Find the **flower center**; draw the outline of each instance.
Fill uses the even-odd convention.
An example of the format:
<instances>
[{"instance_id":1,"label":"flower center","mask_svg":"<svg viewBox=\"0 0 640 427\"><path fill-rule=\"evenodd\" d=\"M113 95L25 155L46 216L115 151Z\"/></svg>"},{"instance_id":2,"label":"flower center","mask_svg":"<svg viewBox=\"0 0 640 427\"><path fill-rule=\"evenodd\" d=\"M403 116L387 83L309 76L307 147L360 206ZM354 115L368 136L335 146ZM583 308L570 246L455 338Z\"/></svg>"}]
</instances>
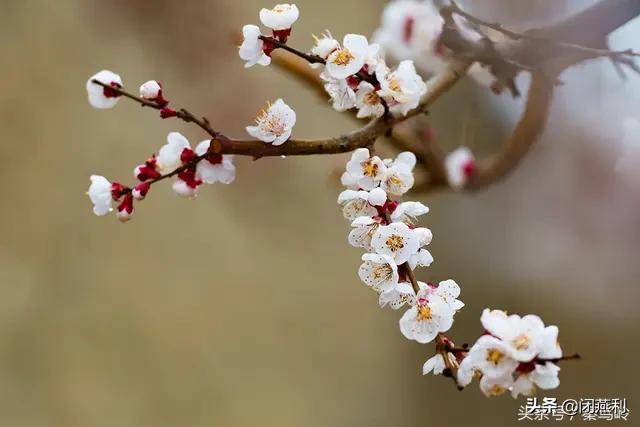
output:
<instances>
[{"instance_id":1,"label":"flower center","mask_svg":"<svg viewBox=\"0 0 640 427\"><path fill-rule=\"evenodd\" d=\"M376 279L386 279L390 278L392 274L392 270L389 265L384 264L386 265L381 265L375 268L373 272L373 277Z\"/></svg>"},{"instance_id":2,"label":"flower center","mask_svg":"<svg viewBox=\"0 0 640 427\"><path fill-rule=\"evenodd\" d=\"M394 234L390 236L389 236L386 241L386 245L390 248L391 251L395 252L404 247L404 241L402 237L398 235Z\"/></svg>"},{"instance_id":3,"label":"flower center","mask_svg":"<svg viewBox=\"0 0 640 427\"><path fill-rule=\"evenodd\" d=\"M376 92L372 91L372 92L367 93L364 98L364 103L368 105L376 105L380 102L380 98Z\"/></svg>"},{"instance_id":4,"label":"flower center","mask_svg":"<svg viewBox=\"0 0 640 427\"><path fill-rule=\"evenodd\" d=\"M396 92L400 92L401 90L400 84L397 78L393 77L392 76L389 80L389 87L392 91Z\"/></svg>"},{"instance_id":5,"label":"flower center","mask_svg":"<svg viewBox=\"0 0 640 427\"><path fill-rule=\"evenodd\" d=\"M496 349L491 349L487 351L487 356L486 360L491 363L497 366L500 362L503 357L504 357L504 353Z\"/></svg>"},{"instance_id":6,"label":"flower center","mask_svg":"<svg viewBox=\"0 0 640 427\"><path fill-rule=\"evenodd\" d=\"M368 177L372 177L376 176L378 169L378 164L376 164L373 160L369 159L362 163L363 170L363 174Z\"/></svg>"},{"instance_id":7,"label":"flower center","mask_svg":"<svg viewBox=\"0 0 640 427\"><path fill-rule=\"evenodd\" d=\"M430 320L432 317L432 313L430 308L426 305L423 305L418 307L418 316L417 316L419 321L423 321Z\"/></svg>"},{"instance_id":8,"label":"flower center","mask_svg":"<svg viewBox=\"0 0 640 427\"><path fill-rule=\"evenodd\" d=\"M282 14L288 11L289 9L290 8L280 5L278 5L271 10L274 12L280 14Z\"/></svg>"},{"instance_id":9,"label":"flower center","mask_svg":"<svg viewBox=\"0 0 640 427\"><path fill-rule=\"evenodd\" d=\"M496 384L495 384L488 390L488 394L492 396L498 396L504 393L506 390L503 386Z\"/></svg>"},{"instance_id":10,"label":"flower center","mask_svg":"<svg viewBox=\"0 0 640 427\"><path fill-rule=\"evenodd\" d=\"M521 350L527 349L529 347L530 339L528 335L522 334L514 339L512 342L516 349Z\"/></svg>"},{"instance_id":11,"label":"flower center","mask_svg":"<svg viewBox=\"0 0 640 427\"><path fill-rule=\"evenodd\" d=\"M354 59L354 57L350 50L346 49L340 49L337 53L333 61L335 64L340 65L342 66L347 65Z\"/></svg>"},{"instance_id":12,"label":"flower center","mask_svg":"<svg viewBox=\"0 0 640 427\"><path fill-rule=\"evenodd\" d=\"M387 179L387 184L389 184L391 186L396 186L402 184L402 181L397 174L391 174Z\"/></svg>"}]
</instances>

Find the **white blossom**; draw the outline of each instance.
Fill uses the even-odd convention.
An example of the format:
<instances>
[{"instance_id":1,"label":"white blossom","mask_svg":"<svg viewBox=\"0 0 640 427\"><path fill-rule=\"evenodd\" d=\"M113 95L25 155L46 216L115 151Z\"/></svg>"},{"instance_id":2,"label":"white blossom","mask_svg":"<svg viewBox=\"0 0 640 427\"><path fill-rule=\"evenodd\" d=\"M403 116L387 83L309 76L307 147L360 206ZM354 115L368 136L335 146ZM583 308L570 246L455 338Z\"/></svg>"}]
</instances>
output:
<instances>
[{"instance_id":1,"label":"white blossom","mask_svg":"<svg viewBox=\"0 0 640 427\"><path fill-rule=\"evenodd\" d=\"M86 83L86 88L90 105L95 108L102 109L106 109L113 108L117 103L119 99L119 95L111 90L93 82L94 79L100 82L120 89L123 85L121 77L113 72L108 70L102 70L89 78Z\"/></svg>"},{"instance_id":2,"label":"white blossom","mask_svg":"<svg viewBox=\"0 0 640 427\"><path fill-rule=\"evenodd\" d=\"M504 311L485 309L481 316L481 321L484 328L494 336L504 341L510 349L511 356L516 360L522 362L530 362L539 352L540 346L543 341L544 324L538 316L534 315L529 315L522 317L515 314L508 316Z\"/></svg>"},{"instance_id":3,"label":"white blossom","mask_svg":"<svg viewBox=\"0 0 640 427\"><path fill-rule=\"evenodd\" d=\"M105 177L97 175L91 175L90 177L91 183L87 193L94 206L93 211L95 215L102 216L112 211L112 204L113 200L111 191L112 185Z\"/></svg>"},{"instance_id":4,"label":"white blossom","mask_svg":"<svg viewBox=\"0 0 640 427\"><path fill-rule=\"evenodd\" d=\"M183 197L190 198L197 196L198 191L198 187L191 186L189 183L177 177L172 184L172 188L176 194Z\"/></svg>"},{"instance_id":5,"label":"white blossom","mask_svg":"<svg viewBox=\"0 0 640 427\"><path fill-rule=\"evenodd\" d=\"M511 375L519 364L511 357L510 349L504 342L497 338L489 335L482 335L470 349L465 359L465 363L471 363L475 369L480 371L483 375L493 377L501 377L505 375Z\"/></svg>"},{"instance_id":6,"label":"white blossom","mask_svg":"<svg viewBox=\"0 0 640 427\"><path fill-rule=\"evenodd\" d=\"M333 78L340 79L344 79L350 76L358 73L365 64L366 57L368 52L368 42L365 36L354 34L347 34L344 38L342 47L335 50L327 57L326 64L326 70Z\"/></svg>"},{"instance_id":7,"label":"white blossom","mask_svg":"<svg viewBox=\"0 0 640 427\"><path fill-rule=\"evenodd\" d=\"M391 224L379 227L373 236L371 241L371 245L375 252L382 255L388 255L392 257L398 265L402 264L408 261L411 256L417 253L421 245L419 236L404 223L391 223Z\"/></svg>"},{"instance_id":8,"label":"white blossom","mask_svg":"<svg viewBox=\"0 0 640 427\"><path fill-rule=\"evenodd\" d=\"M381 187L390 194L397 196L403 195L413 187L415 180L412 168L407 164L403 162L395 161L391 166L386 169L381 180Z\"/></svg>"},{"instance_id":9,"label":"white blossom","mask_svg":"<svg viewBox=\"0 0 640 427\"><path fill-rule=\"evenodd\" d=\"M399 204L391 215L391 219L394 221L408 222L412 223L415 222L417 217L429 213L429 208L420 202L408 201Z\"/></svg>"},{"instance_id":10,"label":"white blossom","mask_svg":"<svg viewBox=\"0 0 640 427\"><path fill-rule=\"evenodd\" d=\"M363 262L360 267L358 273L361 280L368 286L379 292L389 291L395 288L399 280L399 276L397 266L394 260L390 257L386 255L382 255L367 253L362 256Z\"/></svg>"},{"instance_id":11,"label":"white blossom","mask_svg":"<svg viewBox=\"0 0 640 427\"><path fill-rule=\"evenodd\" d=\"M326 60L331 53L340 47L340 43L334 38L328 30L320 36L322 37L313 36L315 42L314 46L311 50L311 53L320 57ZM321 65L319 64L313 64L316 65Z\"/></svg>"},{"instance_id":12,"label":"white blossom","mask_svg":"<svg viewBox=\"0 0 640 427\"><path fill-rule=\"evenodd\" d=\"M392 288L382 292L379 295L379 304L382 308L388 305L391 309L397 310L406 304L410 305L414 305L416 300L415 292L412 286L409 282L398 282Z\"/></svg>"},{"instance_id":13,"label":"white blossom","mask_svg":"<svg viewBox=\"0 0 640 427\"><path fill-rule=\"evenodd\" d=\"M158 98L162 90L161 86L156 80L151 80L146 82L141 85L139 90L141 98L148 100L152 100Z\"/></svg>"},{"instance_id":14,"label":"white blossom","mask_svg":"<svg viewBox=\"0 0 640 427\"><path fill-rule=\"evenodd\" d=\"M447 367L444 359L442 355L439 353L433 356L424 363L422 372L424 376L432 372L435 375L441 375L446 368ZM450 363L455 366L457 362L455 356L451 353L446 353Z\"/></svg>"},{"instance_id":15,"label":"white blossom","mask_svg":"<svg viewBox=\"0 0 640 427\"><path fill-rule=\"evenodd\" d=\"M437 287L434 288L429 285L428 290L429 295L436 295L440 297L456 312L460 310L464 306L463 302L457 299L460 294L460 287L454 280L448 279L439 283Z\"/></svg>"},{"instance_id":16,"label":"white blossom","mask_svg":"<svg viewBox=\"0 0 640 427\"><path fill-rule=\"evenodd\" d=\"M358 187L367 190L373 189L382 179L386 171L386 167L378 156L370 157L369 150L365 148L359 148L353 152L352 156L346 167L346 171L356 183Z\"/></svg>"},{"instance_id":17,"label":"white blossom","mask_svg":"<svg viewBox=\"0 0 640 427\"><path fill-rule=\"evenodd\" d=\"M380 97L373 85L364 81L359 83L355 97L355 105L358 109L357 118L366 118L373 117L377 118L384 115L385 109Z\"/></svg>"},{"instance_id":18,"label":"white blossom","mask_svg":"<svg viewBox=\"0 0 640 427\"><path fill-rule=\"evenodd\" d=\"M170 132L167 137L167 144L161 147L158 153L157 160L157 166L161 173L164 174L170 173L182 165L181 155L185 149L190 149L190 144L186 137L177 132Z\"/></svg>"},{"instance_id":19,"label":"white blossom","mask_svg":"<svg viewBox=\"0 0 640 427\"><path fill-rule=\"evenodd\" d=\"M370 203L370 192L362 190L358 191L348 189L341 192L338 198L338 202L343 208L343 214L345 218L352 221L358 217L363 216L375 216L379 213L372 203ZM385 201L386 199L386 193L385 195Z\"/></svg>"},{"instance_id":20,"label":"white blossom","mask_svg":"<svg viewBox=\"0 0 640 427\"><path fill-rule=\"evenodd\" d=\"M367 51L365 58L365 62L364 66L368 74L374 74L379 64L385 64L385 52L381 45L377 43L373 43L368 46Z\"/></svg>"},{"instance_id":21,"label":"white blossom","mask_svg":"<svg viewBox=\"0 0 640 427\"><path fill-rule=\"evenodd\" d=\"M437 45L444 22L438 11L430 1L404 0L395 0L388 3L383 13L381 26L374 34L373 41L379 43L398 61L412 59L419 62L420 67L431 73L435 73L441 69L444 62L439 54Z\"/></svg>"},{"instance_id":22,"label":"white blossom","mask_svg":"<svg viewBox=\"0 0 640 427\"><path fill-rule=\"evenodd\" d=\"M270 65L271 61L270 56L266 55L263 50L264 42L259 38L261 34L260 29L254 25L245 25L243 28L243 35L244 39L239 49L239 55L242 60L246 61L245 66L247 68L257 64L264 66Z\"/></svg>"},{"instance_id":23,"label":"white blossom","mask_svg":"<svg viewBox=\"0 0 640 427\"><path fill-rule=\"evenodd\" d=\"M299 17L299 10L295 4L279 4L270 9L262 8L259 14L260 19L263 25L273 30L288 30Z\"/></svg>"},{"instance_id":24,"label":"white blossom","mask_svg":"<svg viewBox=\"0 0 640 427\"><path fill-rule=\"evenodd\" d=\"M412 60L406 60L401 62L395 71L389 72L386 66L379 66L375 73L381 85L381 89L377 92L387 103L391 112L398 115L406 115L418 106L422 97L427 92L427 87L425 83L416 71Z\"/></svg>"},{"instance_id":25,"label":"white blossom","mask_svg":"<svg viewBox=\"0 0 640 427\"><path fill-rule=\"evenodd\" d=\"M513 384L511 391L512 397L516 398L520 395L530 396L534 394L537 387L545 390L557 388L561 384L558 376L560 369L557 365L551 362L546 362L543 364L536 364L534 370L530 372L520 374Z\"/></svg>"},{"instance_id":26,"label":"white blossom","mask_svg":"<svg viewBox=\"0 0 640 427\"><path fill-rule=\"evenodd\" d=\"M421 289L418 293L415 305L406 311L400 320L400 329L403 335L407 338L424 344L432 341L438 334L449 330L453 323L454 310L442 298L436 295L429 295L427 289Z\"/></svg>"},{"instance_id":27,"label":"white blossom","mask_svg":"<svg viewBox=\"0 0 640 427\"><path fill-rule=\"evenodd\" d=\"M486 396L496 396L510 390L513 397L534 394L536 387L547 389L556 388L559 384L558 373L560 369L554 362L555 358L560 358L562 353L557 342L558 330L555 326L544 327L544 323L538 316L530 315L525 316L507 315L504 311L485 309L481 317L483 326L489 335L482 335L470 349L460 365L457 376L458 382L461 386L467 386L475 375L481 377L480 388Z\"/></svg>"},{"instance_id":28,"label":"white blossom","mask_svg":"<svg viewBox=\"0 0 640 427\"><path fill-rule=\"evenodd\" d=\"M451 187L458 189L462 188L467 182L469 178L473 173L475 169L475 159L471 151L466 147L460 147L449 154L448 154L445 160L445 168L447 173L448 181Z\"/></svg>"},{"instance_id":29,"label":"white blossom","mask_svg":"<svg viewBox=\"0 0 640 427\"><path fill-rule=\"evenodd\" d=\"M411 269L415 269L417 267L427 267L432 264L434 260L432 254L428 250L421 248L417 253L410 256L408 263Z\"/></svg>"},{"instance_id":30,"label":"white blossom","mask_svg":"<svg viewBox=\"0 0 640 427\"><path fill-rule=\"evenodd\" d=\"M196 175L199 179L208 184L212 184L218 182L225 184L231 184L235 179L236 170L233 161L233 155L209 154L196 165ZM210 144L210 140L204 140L195 148L195 153L200 156L204 155L208 152Z\"/></svg>"},{"instance_id":31,"label":"white blossom","mask_svg":"<svg viewBox=\"0 0 640 427\"><path fill-rule=\"evenodd\" d=\"M482 376L480 380L480 390L488 397L499 396L505 393L512 387L513 383L513 378L510 374L506 374L498 377L493 377L486 375Z\"/></svg>"},{"instance_id":32,"label":"white blossom","mask_svg":"<svg viewBox=\"0 0 640 427\"><path fill-rule=\"evenodd\" d=\"M353 246L363 248L367 250L371 250L371 244L372 238L381 225L379 222L368 216L362 216L353 220L351 224L353 228L348 236L349 243Z\"/></svg>"},{"instance_id":33,"label":"white blossom","mask_svg":"<svg viewBox=\"0 0 640 427\"><path fill-rule=\"evenodd\" d=\"M329 95L332 102L332 106L336 111L341 112L348 110L356 106L356 102L357 98L354 90L348 83L346 79L337 79L328 74L325 69L320 75L320 77L324 82L324 88L328 95Z\"/></svg>"},{"instance_id":34,"label":"white blossom","mask_svg":"<svg viewBox=\"0 0 640 427\"><path fill-rule=\"evenodd\" d=\"M256 126L247 126L246 130L248 134L266 143L271 143L274 145L280 145L287 141L290 137L293 129L296 123L296 112L288 106L282 99L277 99L273 104L269 105L267 111L263 110L258 116L256 120Z\"/></svg>"}]
</instances>

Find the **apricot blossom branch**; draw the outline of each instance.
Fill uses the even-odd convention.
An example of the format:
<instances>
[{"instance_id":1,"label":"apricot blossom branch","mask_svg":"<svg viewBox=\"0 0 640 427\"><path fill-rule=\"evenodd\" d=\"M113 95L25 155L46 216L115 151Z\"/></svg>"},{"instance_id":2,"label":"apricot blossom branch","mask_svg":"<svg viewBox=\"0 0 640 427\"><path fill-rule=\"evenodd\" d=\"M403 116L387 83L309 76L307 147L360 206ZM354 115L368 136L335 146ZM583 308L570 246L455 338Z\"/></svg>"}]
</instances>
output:
<instances>
[{"instance_id":1,"label":"apricot blossom branch","mask_svg":"<svg viewBox=\"0 0 640 427\"><path fill-rule=\"evenodd\" d=\"M347 241L364 252L358 274L361 280L377 294L378 305L396 310L407 307L398 324L403 337L424 344L435 342L435 354L424 363L423 372L449 376L460 389L479 377L481 391L489 397L509 392L513 397L532 394L537 388L550 389L559 386L559 361L578 359L578 354L564 356L558 342L558 327L545 325L537 315L508 315L502 310L485 309L480 319L484 333L472 346L456 347L449 334L456 313L465 306L458 298L462 290L454 280L421 283L414 270L432 265L434 258L426 248L434 237L430 229L418 225L419 218L430 211L422 202L402 200L408 192L417 187L414 171L418 164L426 167L431 179L423 189L446 188L469 190L482 188L505 177L520 162L541 133L546 122L557 78L564 69L578 62L598 56L627 59L635 54L632 50L610 51L577 43L575 38L547 40L533 31L520 34L474 18L453 4L437 10L429 1L402 0L389 3L383 17L383 25L374 38L380 43L370 43L364 35L346 34L340 43L327 30L307 53L287 45L294 23L299 17L298 7L288 3L259 11L260 22L272 32L265 36L257 25L245 25L239 55L246 67L271 65L273 52L280 49L287 54L273 59L305 81L319 87L337 111L353 111L356 118L369 120L364 126L343 135L313 140L300 139L292 136L298 118L296 112L280 98L268 105L245 130L254 139L233 139L216 130L208 119L183 108L172 109L159 82L151 80L141 85L139 97L125 90L120 76L106 69L89 78L86 87L90 104L97 108L113 108L121 97L158 111L163 119L177 118L200 127L208 137L192 148L189 140L177 132L169 133L166 144L133 171L138 183L129 187L93 174L89 194L97 216L115 210L120 221L131 219L135 200L143 200L153 184L173 177L173 189L178 195L195 198L202 184L229 184L235 180L234 154L254 157L352 153L340 181L346 188L338 197L338 203L352 228ZM469 149L463 147L446 155L424 128L407 132L397 126L427 112L430 106L470 72L474 62L488 67L494 77L493 90L510 89L514 95L519 93L513 78L523 70L533 73L524 114L500 151L485 162L477 162ZM409 47L395 68L388 65L384 45L391 51L402 44L437 55L441 65L425 83L414 62L422 59ZM374 144L384 137L403 150L395 158L383 159L374 154ZM492 41L478 28L485 27L501 32L508 40ZM321 67L319 75L302 66ZM620 26L628 17L616 14ZM416 36L430 34L428 41ZM575 26L576 17L566 20ZM615 28L610 19L606 27Z\"/></svg>"}]
</instances>

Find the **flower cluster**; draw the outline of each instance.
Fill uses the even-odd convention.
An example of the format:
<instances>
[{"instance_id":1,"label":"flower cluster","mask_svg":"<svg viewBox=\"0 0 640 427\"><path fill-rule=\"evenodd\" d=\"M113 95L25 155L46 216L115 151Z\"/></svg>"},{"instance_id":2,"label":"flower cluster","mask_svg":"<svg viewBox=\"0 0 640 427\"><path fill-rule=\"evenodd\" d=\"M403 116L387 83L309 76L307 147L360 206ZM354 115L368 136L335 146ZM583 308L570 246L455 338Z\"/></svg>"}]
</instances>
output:
<instances>
[{"instance_id":1,"label":"flower cluster","mask_svg":"<svg viewBox=\"0 0 640 427\"><path fill-rule=\"evenodd\" d=\"M112 183L103 176L92 175L88 194L94 206L94 214L101 216L113 211L115 207L118 218L122 221L129 221L134 211L134 200L143 200L154 182L174 176L173 189L178 195L195 198L202 183L211 184L218 182L228 184L235 180L235 167L233 163L233 155L224 155L210 151L210 140L203 140L194 149L185 137L177 132L170 132L167 138L167 143L163 146L143 164L136 166L133 173L139 183L131 188L117 182ZM249 126L245 129L251 135L266 143L280 145L289 139L296 121L296 114L283 100L279 99L258 115L255 126ZM120 76L110 70L103 70L87 79L86 88L89 102L94 108L105 109L114 107L123 94L123 83ZM169 107L169 101L165 99L161 83L151 79L140 86L138 102L144 105L150 105L160 111L161 118L177 117L179 112Z\"/></svg>"},{"instance_id":2,"label":"flower cluster","mask_svg":"<svg viewBox=\"0 0 640 427\"><path fill-rule=\"evenodd\" d=\"M433 237L431 230L418 225L419 218L429 212L429 208L420 202L401 200L414 185L415 154L403 151L393 159L383 159L371 153L369 147L354 150L341 179L344 189L337 200L352 228L347 242L364 251L357 274L364 284L376 293L379 306L405 310L399 321L399 330L405 338L423 344L435 342L435 354L424 363L422 372L451 377L460 388L466 387L475 377L479 378L480 388L488 397L510 391L513 397L532 394L537 388L548 389L559 386L557 362L573 357L563 357L558 342L558 327L545 325L538 316L507 315L504 311L486 309L480 318L485 332L473 346L456 347L447 333L452 327L455 315L465 305L459 299L461 289L455 281L419 282L414 271L419 267L428 267L435 261L427 248ZM363 35L347 34L340 43L328 31L316 39L309 55L286 45L299 12L294 4L280 4L258 13L262 24L271 29L272 36L262 36L259 26L247 25L243 28L244 40L238 52L246 67L270 64L273 50L283 48L307 60L311 66L324 68L319 75L335 109L341 111L357 109L357 118L405 116L418 107L428 87L416 71L412 58L442 56L439 40L443 21L430 1L394 0L386 7L383 23L372 44ZM95 214L101 216L115 210L120 221L128 221L134 213L134 201L144 200L154 183L171 177L173 190L180 196L195 197L202 184L231 183L235 178L234 157L223 152L244 153L233 149L246 143L228 138L212 128L207 118L199 118L186 110L170 108L159 81L151 80L140 85L139 97L124 91L122 79L112 71L104 70L91 77L86 85L89 102L94 108L113 108L122 96L159 111L162 118L176 117L196 124L212 138L201 142L193 148L187 138L177 132L169 132L166 144L132 172L138 183L130 187L93 174L88 192ZM255 125L247 126L245 132L266 144L278 146L290 140L297 118L296 112L280 98L258 114ZM468 148L460 147L447 156L444 163L450 188L462 189L476 172L476 160ZM394 70L386 64L383 45L392 48L401 61ZM463 37L476 37L462 22L455 21ZM287 151L272 150L271 156ZM393 125L396 120L380 123Z\"/></svg>"},{"instance_id":3,"label":"flower cluster","mask_svg":"<svg viewBox=\"0 0 640 427\"><path fill-rule=\"evenodd\" d=\"M423 80L417 73L411 60L403 61L393 72L386 64L384 51L379 43L370 44L365 36L354 34L346 34L341 45L328 31L322 38L316 38L316 45L311 51L325 60L326 66L320 76L324 83L324 88L329 95L334 109L341 111L357 108L357 118L374 118L381 117L387 109L393 114L404 115L417 107L427 88Z\"/></svg>"},{"instance_id":4,"label":"flower cluster","mask_svg":"<svg viewBox=\"0 0 640 427\"><path fill-rule=\"evenodd\" d=\"M134 210L134 200L143 200L146 196L154 182L170 176L175 176L172 188L178 195L186 197L196 197L199 188L203 183L212 184L218 182L226 184L232 183L235 178L235 168L232 155L226 155L216 154L209 151L210 140L204 140L192 149L188 140L178 132L170 132L167 138L167 143L161 147L157 155L152 155L145 163L134 167L133 175L140 182L131 188L117 182L111 183L103 176L92 175L88 194L94 206L93 212L99 216L105 215L113 210L113 204L117 204L116 212L118 217L122 222L130 219Z\"/></svg>"},{"instance_id":5,"label":"flower cluster","mask_svg":"<svg viewBox=\"0 0 640 427\"><path fill-rule=\"evenodd\" d=\"M382 16L381 25L373 34L373 40L381 45L396 61L413 60L421 71L431 74L441 71L452 54L444 45L441 40L444 22L433 0L391 0L386 6ZM454 13L453 20L459 35L469 40L478 41L483 36L478 32L463 18ZM474 64L469 71L469 75L477 82L488 87L494 81L490 72L479 64Z\"/></svg>"},{"instance_id":6,"label":"flower cluster","mask_svg":"<svg viewBox=\"0 0 640 427\"><path fill-rule=\"evenodd\" d=\"M537 315L529 315L522 317L518 315L507 315L504 311L485 309L480 319L486 332L471 348L460 364L457 380L462 387L468 385L476 375L480 378L480 388L486 396L497 396L509 390L514 398L520 395L532 395L537 387L543 389L553 389L559 386L558 373L560 369L556 363L562 356L562 351L558 343L558 328L554 326L545 326L542 320Z\"/></svg>"},{"instance_id":7,"label":"flower cluster","mask_svg":"<svg viewBox=\"0 0 640 427\"><path fill-rule=\"evenodd\" d=\"M256 64L266 66L271 63L271 53L275 47L273 41L264 38L258 26L251 24L243 26L243 35L244 39L239 49L239 55L242 60L246 61L245 67L251 67ZM273 38L279 42L286 43L291 33L293 23L299 18L299 11L296 5L288 4L279 4L270 9L263 8L259 14L262 24L272 30Z\"/></svg>"},{"instance_id":8,"label":"flower cluster","mask_svg":"<svg viewBox=\"0 0 640 427\"><path fill-rule=\"evenodd\" d=\"M464 305L457 299L461 289L452 279L437 284L417 282L413 272L414 268L430 266L434 259L425 247L431 242L432 234L430 229L416 226L417 218L429 212L428 208L420 202L410 201L401 202L397 199L410 190L414 183L413 170L417 159L412 152L402 152L394 159L382 159L376 156L370 156L369 149L361 148L354 152L342 177L342 182L347 188L338 196L338 202L342 207L344 217L351 221L352 230L347 238L351 245L365 250L358 273L361 280L378 294L378 300L381 307L387 306L397 310L407 304L408 308L400 320L400 330L406 338L422 343L432 342L438 334L445 332L452 326L454 315Z\"/></svg>"},{"instance_id":9,"label":"flower cluster","mask_svg":"<svg viewBox=\"0 0 640 427\"><path fill-rule=\"evenodd\" d=\"M357 108L357 118L377 118L383 116L387 110L396 115L405 115L411 110L416 108L427 89L423 80L417 73L411 60L404 61L393 71L386 64L384 51L381 45L377 43L370 44L365 36L356 34L346 34L341 43L327 31L320 37L314 36L315 43L308 58L312 67L325 66L320 76L324 83L324 87L330 98L334 109L341 111ZM264 9L260 12L261 23L272 29L273 37L267 37L261 34L259 27L247 24L243 29L244 39L238 54L248 68L256 64L270 65L273 50L285 44L291 32L291 26L300 15L295 5L284 4L275 6L272 10Z\"/></svg>"}]
</instances>

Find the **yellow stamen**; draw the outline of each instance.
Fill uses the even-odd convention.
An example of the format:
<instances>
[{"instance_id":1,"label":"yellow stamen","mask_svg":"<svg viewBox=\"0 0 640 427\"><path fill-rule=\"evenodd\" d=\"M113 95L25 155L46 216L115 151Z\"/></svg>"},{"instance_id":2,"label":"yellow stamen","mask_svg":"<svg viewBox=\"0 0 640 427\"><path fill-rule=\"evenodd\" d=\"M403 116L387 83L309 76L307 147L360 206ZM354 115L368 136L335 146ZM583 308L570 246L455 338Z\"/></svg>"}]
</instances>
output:
<instances>
[{"instance_id":1,"label":"yellow stamen","mask_svg":"<svg viewBox=\"0 0 640 427\"><path fill-rule=\"evenodd\" d=\"M401 236L393 234L387 238L386 242L385 242L388 247L394 252L404 247L404 240Z\"/></svg>"},{"instance_id":2,"label":"yellow stamen","mask_svg":"<svg viewBox=\"0 0 640 427\"><path fill-rule=\"evenodd\" d=\"M491 349L487 352L487 356L486 360L492 363L497 366L500 362L500 360L504 357L504 353L503 353L496 349Z\"/></svg>"},{"instance_id":3,"label":"yellow stamen","mask_svg":"<svg viewBox=\"0 0 640 427\"><path fill-rule=\"evenodd\" d=\"M427 305L423 305L418 307L418 319L419 321L423 321L430 320L432 316L431 315L431 310Z\"/></svg>"},{"instance_id":4,"label":"yellow stamen","mask_svg":"<svg viewBox=\"0 0 640 427\"><path fill-rule=\"evenodd\" d=\"M335 58L333 62L338 65L346 65L350 63L354 58L354 57L351 52L347 49L340 49L337 53Z\"/></svg>"},{"instance_id":5,"label":"yellow stamen","mask_svg":"<svg viewBox=\"0 0 640 427\"><path fill-rule=\"evenodd\" d=\"M529 347L530 339L527 335L523 334L517 337L512 341L514 346L519 350L523 350L528 348Z\"/></svg>"}]
</instances>

